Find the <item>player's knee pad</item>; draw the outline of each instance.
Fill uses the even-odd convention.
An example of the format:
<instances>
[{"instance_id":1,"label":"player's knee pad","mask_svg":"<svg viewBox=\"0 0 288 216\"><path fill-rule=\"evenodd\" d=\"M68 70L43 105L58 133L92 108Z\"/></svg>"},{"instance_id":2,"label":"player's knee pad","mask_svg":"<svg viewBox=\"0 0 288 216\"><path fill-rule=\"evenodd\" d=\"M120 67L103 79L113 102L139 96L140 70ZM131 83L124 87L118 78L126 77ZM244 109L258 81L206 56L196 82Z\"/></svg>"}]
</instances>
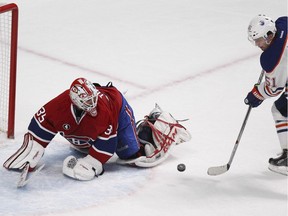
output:
<instances>
[{"instance_id":1,"label":"player's knee pad","mask_svg":"<svg viewBox=\"0 0 288 216\"><path fill-rule=\"evenodd\" d=\"M273 107L274 105L276 109L277 107L278 112L282 114L281 115L287 118L288 116L287 110L288 106L288 97L287 99L288 93L286 92L285 92L274 102Z\"/></svg>"},{"instance_id":2,"label":"player's knee pad","mask_svg":"<svg viewBox=\"0 0 288 216\"><path fill-rule=\"evenodd\" d=\"M273 117L273 118L275 122L280 121L287 120L287 117L283 116L276 106L275 103L274 103L271 109L271 110Z\"/></svg>"},{"instance_id":3,"label":"player's knee pad","mask_svg":"<svg viewBox=\"0 0 288 216\"><path fill-rule=\"evenodd\" d=\"M45 149L41 144L34 140L32 135L28 133L24 134L24 138L22 146L18 149L16 153L15 153L9 158L4 162L3 166L8 169L20 169L24 168L25 164L28 163L30 164L30 168L34 168L42 157L44 153Z\"/></svg>"},{"instance_id":4,"label":"player's knee pad","mask_svg":"<svg viewBox=\"0 0 288 216\"><path fill-rule=\"evenodd\" d=\"M96 176L103 174L103 170L102 163L96 159L89 155L86 156L86 157L78 159L77 158L73 156L69 156L64 160L63 164L63 168L62 170L64 175L71 177L71 178L84 181L91 180Z\"/></svg>"}]
</instances>

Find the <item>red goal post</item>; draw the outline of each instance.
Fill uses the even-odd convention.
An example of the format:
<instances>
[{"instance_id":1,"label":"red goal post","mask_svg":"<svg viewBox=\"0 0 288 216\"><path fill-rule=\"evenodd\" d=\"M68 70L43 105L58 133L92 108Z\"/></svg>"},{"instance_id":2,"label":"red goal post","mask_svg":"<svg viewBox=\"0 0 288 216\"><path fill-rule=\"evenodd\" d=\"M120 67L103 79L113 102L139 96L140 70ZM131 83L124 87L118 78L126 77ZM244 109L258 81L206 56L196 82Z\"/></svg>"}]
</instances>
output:
<instances>
[{"instance_id":1,"label":"red goal post","mask_svg":"<svg viewBox=\"0 0 288 216\"><path fill-rule=\"evenodd\" d=\"M17 52L18 28L18 9L17 5L13 3L7 4L0 3L0 131L6 133L8 138L14 138L15 116L16 85Z\"/></svg>"}]
</instances>

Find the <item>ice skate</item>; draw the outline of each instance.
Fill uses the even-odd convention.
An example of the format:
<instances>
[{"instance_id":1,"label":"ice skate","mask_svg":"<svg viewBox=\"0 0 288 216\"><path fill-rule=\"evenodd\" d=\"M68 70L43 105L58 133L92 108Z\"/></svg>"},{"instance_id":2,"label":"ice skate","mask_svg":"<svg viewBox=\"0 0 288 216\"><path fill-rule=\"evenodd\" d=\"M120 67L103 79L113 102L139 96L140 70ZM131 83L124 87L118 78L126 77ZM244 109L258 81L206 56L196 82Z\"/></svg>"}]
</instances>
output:
<instances>
[{"instance_id":1,"label":"ice skate","mask_svg":"<svg viewBox=\"0 0 288 216\"><path fill-rule=\"evenodd\" d=\"M282 153L279 157L275 158L270 158L269 161L269 167L268 167L271 171L285 175L287 175L288 177L288 166L287 168L288 162L288 154L287 156L288 150L286 149L284 149Z\"/></svg>"}]
</instances>

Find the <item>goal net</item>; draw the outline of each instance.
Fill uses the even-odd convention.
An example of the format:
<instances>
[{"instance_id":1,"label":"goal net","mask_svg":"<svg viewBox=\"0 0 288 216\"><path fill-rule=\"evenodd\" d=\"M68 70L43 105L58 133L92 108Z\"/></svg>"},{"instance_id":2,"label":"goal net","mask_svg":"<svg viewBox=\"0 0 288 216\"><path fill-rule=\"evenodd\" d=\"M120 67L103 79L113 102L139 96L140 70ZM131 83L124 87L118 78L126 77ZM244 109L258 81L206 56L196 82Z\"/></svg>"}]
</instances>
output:
<instances>
[{"instance_id":1,"label":"goal net","mask_svg":"<svg viewBox=\"0 0 288 216\"><path fill-rule=\"evenodd\" d=\"M7 138L14 138L14 125L15 115L16 75L17 51L17 43L18 21L18 8L16 4L6 4L0 3L0 133L7 133Z\"/></svg>"}]
</instances>

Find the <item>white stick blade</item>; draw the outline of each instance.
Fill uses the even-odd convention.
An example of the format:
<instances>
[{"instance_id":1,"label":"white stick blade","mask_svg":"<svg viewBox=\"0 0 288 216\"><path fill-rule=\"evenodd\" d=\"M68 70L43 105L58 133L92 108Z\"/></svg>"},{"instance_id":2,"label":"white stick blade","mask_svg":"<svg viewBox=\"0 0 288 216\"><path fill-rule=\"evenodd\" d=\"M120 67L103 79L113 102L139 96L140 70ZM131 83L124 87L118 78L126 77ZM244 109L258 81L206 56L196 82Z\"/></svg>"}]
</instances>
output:
<instances>
[{"instance_id":1,"label":"white stick blade","mask_svg":"<svg viewBox=\"0 0 288 216\"><path fill-rule=\"evenodd\" d=\"M23 187L24 184L27 178L28 173L30 165L29 164L28 162L23 169L20 175L20 177L17 184L17 187Z\"/></svg>"},{"instance_id":2,"label":"white stick blade","mask_svg":"<svg viewBox=\"0 0 288 216\"><path fill-rule=\"evenodd\" d=\"M20 179L17 185L18 188L21 188L25 186L31 179L32 178L36 176L43 168L45 165L44 163L33 172L29 174L31 175L28 179L28 175L29 165L30 164L26 165L24 169L21 174Z\"/></svg>"},{"instance_id":3,"label":"white stick blade","mask_svg":"<svg viewBox=\"0 0 288 216\"><path fill-rule=\"evenodd\" d=\"M222 174L228 171L229 167L227 163L226 165L221 166L213 167L208 168L208 172L207 170L208 175L210 175L214 176Z\"/></svg>"}]
</instances>

